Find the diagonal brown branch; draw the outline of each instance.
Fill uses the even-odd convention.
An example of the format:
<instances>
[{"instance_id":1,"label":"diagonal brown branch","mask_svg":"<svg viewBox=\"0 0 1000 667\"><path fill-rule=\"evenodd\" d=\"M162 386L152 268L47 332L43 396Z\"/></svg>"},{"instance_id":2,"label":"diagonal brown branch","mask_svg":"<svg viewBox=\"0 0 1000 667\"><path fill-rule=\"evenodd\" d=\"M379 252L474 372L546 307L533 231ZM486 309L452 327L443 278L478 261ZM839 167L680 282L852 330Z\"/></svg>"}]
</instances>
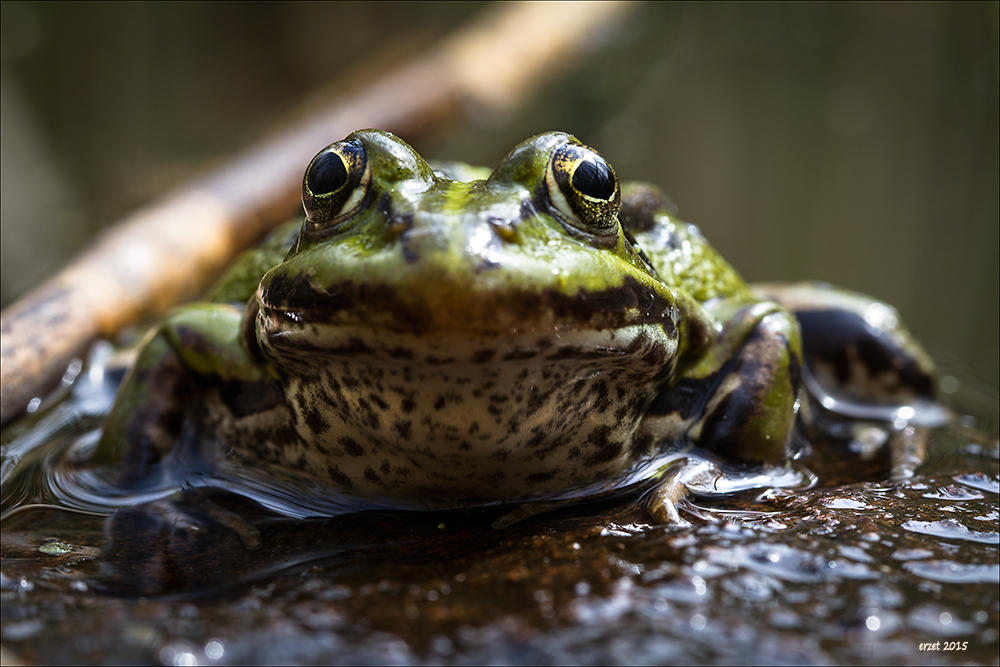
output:
<instances>
[{"instance_id":1,"label":"diagonal brown branch","mask_svg":"<svg viewBox=\"0 0 1000 667\"><path fill-rule=\"evenodd\" d=\"M372 86L303 122L300 126L246 151L211 175L122 220L62 272L4 311L0 322L0 424L14 416L98 336L113 336L121 327L194 295L239 251L276 223L296 204L304 165L319 148L361 127L376 127L410 135L421 128L440 126L472 110L489 111L515 106L586 47L596 34L627 12L627 4L585 2L581 3L526 3L496 6L424 56L375 82Z\"/></svg>"}]
</instances>

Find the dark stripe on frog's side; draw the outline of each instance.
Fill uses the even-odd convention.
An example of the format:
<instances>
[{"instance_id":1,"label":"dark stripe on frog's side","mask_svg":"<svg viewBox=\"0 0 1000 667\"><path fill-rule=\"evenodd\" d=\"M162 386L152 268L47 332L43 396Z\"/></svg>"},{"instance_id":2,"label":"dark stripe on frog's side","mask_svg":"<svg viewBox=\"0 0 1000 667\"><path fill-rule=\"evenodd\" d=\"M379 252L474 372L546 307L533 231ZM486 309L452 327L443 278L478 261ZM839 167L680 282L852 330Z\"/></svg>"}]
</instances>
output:
<instances>
[{"instance_id":1,"label":"dark stripe on frog's side","mask_svg":"<svg viewBox=\"0 0 1000 667\"><path fill-rule=\"evenodd\" d=\"M557 320L572 322L595 329L614 328L622 326L670 321L676 305L656 294L633 277L625 276L619 286L602 290L580 290L571 296L550 288L536 291L518 290L495 295L490 304L491 309L503 312L513 321L534 322L544 321L550 312ZM334 322L340 312L375 312L392 315L397 322L415 333L427 331L431 324L431 315L411 307L398 296L395 287L345 281L324 289L312 284L308 277L290 277L280 273L264 286L261 298L265 315L271 317L279 314L268 307L308 313L310 322L322 324L326 318ZM623 315L628 312L642 312L642 316L633 321L623 321Z\"/></svg>"}]
</instances>

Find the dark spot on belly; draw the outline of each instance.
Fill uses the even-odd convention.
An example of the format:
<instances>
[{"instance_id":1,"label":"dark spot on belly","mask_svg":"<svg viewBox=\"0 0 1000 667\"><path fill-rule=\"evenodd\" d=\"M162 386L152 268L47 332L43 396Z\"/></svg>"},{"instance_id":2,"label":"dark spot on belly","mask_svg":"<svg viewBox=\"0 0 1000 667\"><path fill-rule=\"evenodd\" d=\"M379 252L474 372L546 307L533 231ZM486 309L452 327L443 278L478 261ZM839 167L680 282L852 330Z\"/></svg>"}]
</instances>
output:
<instances>
[{"instance_id":1,"label":"dark spot on belly","mask_svg":"<svg viewBox=\"0 0 1000 667\"><path fill-rule=\"evenodd\" d=\"M344 449L347 454L356 458L364 456L365 454L364 448L357 442L353 439L345 436L339 439L339 443Z\"/></svg>"},{"instance_id":2,"label":"dark spot on belly","mask_svg":"<svg viewBox=\"0 0 1000 667\"><path fill-rule=\"evenodd\" d=\"M502 361L506 361L525 360L533 358L539 354L541 350L533 348L518 348L506 354L502 357Z\"/></svg>"},{"instance_id":3,"label":"dark spot on belly","mask_svg":"<svg viewBox=\"0 0 1000 667\"><path fill-rule=\"evenodd\" d=\"M414 399L411 395L402 400L400 407L401 411L405 414L410 414L415 410L416 406Z\"/></svg>"},{"instance_id":4,"label":"dark spot on belly","mask_svg":"<svg viewBox=\"0 0 1000 667\"><path fill-rule=\"evenodd\" d=\"M543 408L552 392L542 392L536 387L532 387L530 391L529 391L527 403L525 407L525 412L526 416L530 417Z\"/></svg>"},{"instance_id":5,"label":"dark spot on belly","mask_svg":"<svg viewBox=\"0 0 1000 667\"><path fill-rule=\"evenodd\" d=\"M408 441L410 439L411 431L411 421L394 421L393 427L402 440Z\"/></svg>"},{"instance_id":6,"label":"dark spot on belly","mask_svg":"<svg viewBox=\"0 0 1000 667\"><path fill-rule=\"evenodd\" d=\"M370 466L365 469L364 473L364 477L367 481L378 484L382 484L382 480L378 473Z\"/></svg>"},{"instance_id":7,"label":"dark spot on belly","mask_svg":"<svg viewBox=\"0 0 1000 667\"><path fill-rule=\"evenodd\" d=\"M604 414L612 405L612 401L609 395L607 383L603 380L599 380L593 384L589 392L590 394L595 395L594 407L598 413Z\"/></svg>"},{"instance_id":8,"label":"dark spot on belly","mask_svg":"<svg viewBox=\"0 0 1000 667\"><path fill-rule=\"evenodd\" d=\"M329 349L326 353L348 357L363 354L371 354L375 350L363 340L359 338L350 338L344 345Z\"/></svg>"},{"instance_id":9,"label":"dark spot on belly","mask_svg":"<svg viewBox=\"0 0 1000 667\"><path fill-rule=\"evenodd\" d=\"M388 405L382 398L375 394L369 394L368 399L374 404L381 410L384 411L388 409Z\"/></svg>"},{"instance_id":10,"label":"dark spot on belly","mask_svg":"<svg viewBox=\"0 0 1000 667\"><path fill-rule=\"evenodd\" d=\"M550 481L555 478L559 471L559 468L543 472L529 474L526 479L526 481L533 484L544 483Z\"/></svg>"},{"instance_id":11,"label":"dark spot on belly","mask_svg":"<svg viewBox=\"0 0 1000 667\"><path fill-rule=\"evenodd\" d=\"M609 462L619 457L622 452L623 447L623 443L618 441L614 441L610 439L611 429L607 426L603 425L594 429L586 441L591 453L585 461L585 465L592 466Z\"/></svg>"},{"instance_id":12,"label":"dark spot on belly","mask_svg":"<svg viewBox=\"0 0 1000 667\"><path fill-rule=\"evenodd\" d=\"M319 402L327 406L333 407L337 405L337 401L320 385L317 389L316 394Z\"/></svg>"},{"instance_id":13,"label":"dark spot on belly","mask_svg":"<svg viewBox=\"0 0 1000 667\"><path fill-rule=\"evenodd\" d=\"M377 413L370 408L367 404L361 415L361 423L367 427L377 431L380 427L380 419Z\"/></svg>"},{"instance_id":14,"label":"dark spot on belly","mask_svg":"<svg viewBox=\"0 0 1000 667\"><path fill-rule=\"evenodd\" d=\"M508 448L503 448L494 452L490 457L500 463L506 462L510 458L511 450Z\"/></svg>"},{"instance_id":15,"label":"dark spot on belly","mask_svg":"<svg viewBox=\"0 0 1000 667\"><path fill-rule=\"evenodd\" d=\"M426 356L424 362L428 365L445 365L453 363L456 359L452 357L440 358L442 357Z\"/></svg>"},{"instance_id":16,"label":"dark spot on belly","mask_svg":"<svg viewBox=\"0 0 1000 667\"><path fill-rule=\"evenodd\" d=\"M353 482L351 477L341 471L338 466L330 464L327 467L327 473L330 480L338 484L344 488L349 489L353 487Z\"/></svg>"},{"instance_id":17,"label":"dark spot on belly","mask_svg":"<svg viewBox=\"0 0 1000 667\"><path fill-rule=\"evenodd\" d=\"M488 474L483 476L483 481L489 484L495 484L500 482L505 479L507 475L504 471L500 470L494 470Z\"/></svg>"},{"instance_id":18,"label":"dark spot on belly","mask_svg":"<svg viewBox=\"0 0 1000 667\"><path fill-rule=\"evenodd\" d=\"M487 363L493 359L496 353L496 351L492 349L483 349L474 353L471 359L473 363Z\"/></svg>"},{"instance_id":19,"label":"dark spot on belly","mask_svg":"<svg viewBox=\"0 0 1000 667\"><path fill-rule=\"evenodd\" d=\"M305 423L308 428L314 433L319 434L326 432L330 427L330 425L321 412L315 406L311 406L305 409L304 413Z\"/></svg>"}]
</instances>

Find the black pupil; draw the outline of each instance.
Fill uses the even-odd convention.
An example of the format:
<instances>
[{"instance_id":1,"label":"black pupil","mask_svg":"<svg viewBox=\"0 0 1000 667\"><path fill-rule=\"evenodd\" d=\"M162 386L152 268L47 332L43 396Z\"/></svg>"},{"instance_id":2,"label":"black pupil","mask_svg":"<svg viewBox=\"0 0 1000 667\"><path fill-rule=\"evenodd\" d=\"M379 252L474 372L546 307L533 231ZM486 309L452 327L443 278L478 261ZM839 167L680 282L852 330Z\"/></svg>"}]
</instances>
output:
<instances>
[{"instance_id":1,"label":"black pupil","mask_svg":"<svg viewBox=\"0 0 1000 667\"><path fill-rule=\"evenodd\" d=\"M348 176L346 168L342 158L337 153L327 152L318 157L313 164L308 180L310 191L315 195L323 195L337 191L346 184Z\"/></svg>"},{"instance_id":2,"label":"black pupil","mask_svg":"<svg viewBox=\"0 0 1000 667\"><path fill-rule=\"evenodd\" d=\"M592 157L588 157L577 166L572 178L572 184L580 193L596 199L607 200L615 193L615 179L607 163L602 160Z\"/></svg>"}]
</instances>

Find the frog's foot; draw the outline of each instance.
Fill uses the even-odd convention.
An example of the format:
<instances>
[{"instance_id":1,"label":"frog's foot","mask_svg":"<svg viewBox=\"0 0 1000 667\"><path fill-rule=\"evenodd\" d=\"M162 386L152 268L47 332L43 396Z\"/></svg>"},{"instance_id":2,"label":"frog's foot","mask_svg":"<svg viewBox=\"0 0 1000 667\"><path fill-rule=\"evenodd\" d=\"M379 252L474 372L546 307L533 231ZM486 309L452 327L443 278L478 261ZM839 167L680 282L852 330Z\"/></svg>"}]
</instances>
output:
<instances>
[{"instance_id":1,"label":"frog's foot","mask_svg":"<svg viewBox=\"0 0 1000 667\"><path fill-rule=\"evenodd\" d=\"M648 497L646 503L647 511L657 523L678 527L690 526L690 522L681 517L677 508L680 501L690 493L690 487L714 487L723 476L722 470L714 463L696 458L685 458L671 464L658 485Z\"/></svg>"}]
</instances>

